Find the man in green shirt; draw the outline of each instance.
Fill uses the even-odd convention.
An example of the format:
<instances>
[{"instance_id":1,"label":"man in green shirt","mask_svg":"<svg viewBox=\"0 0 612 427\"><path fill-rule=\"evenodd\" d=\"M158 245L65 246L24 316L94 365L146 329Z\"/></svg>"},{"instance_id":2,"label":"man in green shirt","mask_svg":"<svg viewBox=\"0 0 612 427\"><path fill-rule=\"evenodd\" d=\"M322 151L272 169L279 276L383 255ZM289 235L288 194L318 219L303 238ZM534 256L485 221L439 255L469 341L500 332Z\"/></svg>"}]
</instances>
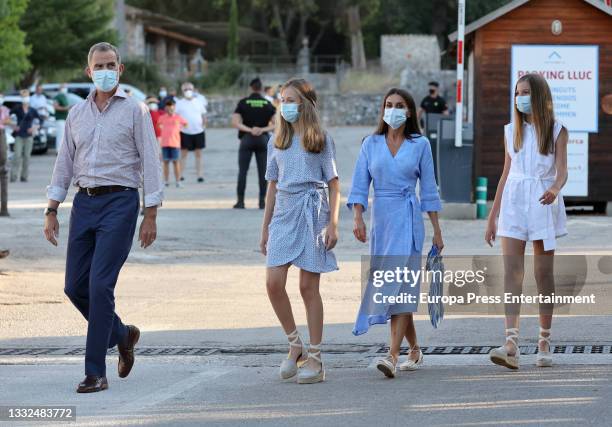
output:
<instances>
[{"instance_id":1,"label":"man in green shirt","mask_svg":"<svg viewBox=\"0 0 612 427\"><path fill-rule=\"evenodd\" d=\"M65 84L61 84L59 89L59 93L55 96L54 101L55 114L56 124L56 134L55 145L56 153L61 143L63 138L66 119L70 108L68 99L67 95L68 91Z\"/></svg>"}]
</instances>

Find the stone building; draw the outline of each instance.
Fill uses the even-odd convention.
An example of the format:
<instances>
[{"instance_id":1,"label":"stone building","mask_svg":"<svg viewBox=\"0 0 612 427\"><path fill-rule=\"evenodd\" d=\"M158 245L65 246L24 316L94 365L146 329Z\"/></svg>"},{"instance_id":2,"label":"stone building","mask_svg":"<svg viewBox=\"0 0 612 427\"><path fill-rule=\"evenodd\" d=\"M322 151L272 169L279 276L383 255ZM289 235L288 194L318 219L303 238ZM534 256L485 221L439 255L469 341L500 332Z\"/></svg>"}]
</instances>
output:
<instances>
[{"instance_id":1,"label":"stone building","mask_svg":"<svg viewBox=\"0 0 612 427\"><path fill-rule=\"evenodd\" d=\"M225 57L227 42L229 35L229 26L227 22L187 22L147 10L126 5L124 0L116 0L114 26L120 37L120 51L125 58L138 58L157 65L161 73L170 78L183 78L197 74L205 69L207 60ZM251 55L267 51L275 41L266 35L244 27L239 27L240 55Z\"/></svg>"},{"instance_id":2,"label":"stone building","mask_svg":"<svg viewBox=\"0 0 612 427\"><path fill-rule=\"evenodd\" d=\"M126 5L121 5L119 1L116 10L115 27L119 33L120 41L120 49L123 56L129 59L141 59L148 63L156 63L161 73L169 77L178 78L193 75L199 73L205 64L203 52L207 44L204 38L204 31L199 25L177 20L164 15Z\"/></svg>"}]
</instances>

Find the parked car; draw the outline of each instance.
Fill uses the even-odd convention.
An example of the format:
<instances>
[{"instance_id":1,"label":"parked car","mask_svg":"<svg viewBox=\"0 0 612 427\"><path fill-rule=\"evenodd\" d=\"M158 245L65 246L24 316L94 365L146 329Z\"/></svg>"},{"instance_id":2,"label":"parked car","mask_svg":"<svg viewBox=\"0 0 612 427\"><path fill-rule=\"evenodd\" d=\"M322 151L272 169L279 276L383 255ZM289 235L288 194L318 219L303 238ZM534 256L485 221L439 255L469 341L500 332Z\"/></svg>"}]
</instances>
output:
<instances>
[{"instance_id":1,"label":"parked car","mask_svg":"<svg viewBox=\"0 0 612 427\"><path fill-rule=\"evenodd\" d=\"M51 101L48 103L47 109L49 113L47 118L42 121L41 127L38 132L34 137L34 141L32 151L33 154L42 154L46 153L49 147L54 146L55 140L55 118L53 117L54 109ZM4 100L4 106L11 110L17 106L21 106L21 96L15 95L5 95ZM12 144L14 143L14 139L10 138L8 142L12 151Z\"/></svg>"},{"instance_id":2,"label":"parked car","mask_svg":"<svg viewBox=\"0 0 612 427\"><path fill-rule=\"evenodd\" d=\"M68 88L68 92L76 94L85 99L95 87L93 82L81 82L79 83L66 83L66 87ZM147 97L145 93L133 86L128 84L120 83L120 85L124 90L128 90L134 98L144 103ZM57 93L59 90L60 83L46 83L41 86L46 96L49 93ZM29 90L34 91L36 85L33 85Z\"/></svg>"},{"instance_id":3,"label":"parked car","mask_svg":"<svg viewBox=\"0 0 612 427\"><path fill-rule=\"evenodd\" d=\"M48 100L47 110L48 112L48 118L44 120L42 126L45 131L47 142L47 147L42 147L42 142L37 142L35 139L35 146L33 149L33 153L38 153L42 154L46 153L47 148L51 148L56 146L56 138L54 99L59 92L57 91L49 91L44 93ZM9 92L10 95L4 98L8 99L12 102L5 102L7 108L12 109L16 105L21 104L21 97L18 93L19 92ZM74 93L69 92L67 95L69 106L72 106L84 100L84 98Z\"/></svg>"}]
</instances>

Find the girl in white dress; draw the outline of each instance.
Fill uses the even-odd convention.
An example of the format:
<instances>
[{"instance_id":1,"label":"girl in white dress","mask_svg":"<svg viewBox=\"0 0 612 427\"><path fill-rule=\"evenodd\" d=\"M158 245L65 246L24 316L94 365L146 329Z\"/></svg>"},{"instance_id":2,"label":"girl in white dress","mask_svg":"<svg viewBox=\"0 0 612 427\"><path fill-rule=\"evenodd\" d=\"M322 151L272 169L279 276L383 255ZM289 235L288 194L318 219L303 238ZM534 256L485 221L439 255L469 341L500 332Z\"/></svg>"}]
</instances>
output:
<instances>
[{"instance_id":1,"label":"girl in white dress","mask_svg":"<svg viewBox=\"0 0 612 427\"><path fill-rule=\"evenodd\" d=\"M524 257L526 242L532 240L534 253L534 272L539 294L549 295L554 291L553 260L556 238L567 234L565 209L562 196L559 194L567 179L567 151L568 131L554 117L551 92L544 78L537 74L528 74L521 77L516 83L513 121L504 127L505 159L504 166L488 221L485 238L490 247L496 236L501 236L505 270L504 279L505 292L521 294L524 274ZM518 369L520 352L518 345L520 304L506 304L506 344L490 351L491 362L513 369ZM540 330L536 366L552 366L550 347L550 331L554 304L540 304Z\"/></svg>"}]
</instances>

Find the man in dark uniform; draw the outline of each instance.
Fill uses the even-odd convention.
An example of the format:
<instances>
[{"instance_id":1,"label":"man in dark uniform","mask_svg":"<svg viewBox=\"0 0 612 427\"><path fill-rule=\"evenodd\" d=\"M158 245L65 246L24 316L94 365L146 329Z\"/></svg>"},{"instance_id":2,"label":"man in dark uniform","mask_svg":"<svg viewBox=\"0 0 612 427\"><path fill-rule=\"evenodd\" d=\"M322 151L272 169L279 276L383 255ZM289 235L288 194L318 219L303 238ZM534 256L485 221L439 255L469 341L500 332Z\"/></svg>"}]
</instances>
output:
<instances>
[{"instance_id":1,"label":"man in dark uniform","mask_svg":"<svg viewBox=\"0 0 612 427\"><path fill-rule=\"evenodd\" d=\"M263 209L265 205L265 198L267 183L265 179L267 156L267 145L269 138L269 134L274 128L274 117L276 109L262 94L262 82L258 77L250 82L251 95L240 100L232 116L232 125L238 129L238 136L240 140L240 146L238 155L239 171L237 187L237 202L233 207L237 209L245 209L244 200L247 174L252 155L255 154L257 164L259 180L259 208Z\"/></svg>"},{"instance_id":2,"label":"man in dark uniform","mask_svg":"<svg viewBox=\"0 0 612 427\"><path fill-rule=\"evenodd\" d=\"M431 81L428 85L429 85L429 93L422 101L417 115L420 122L422 117L423 113L432 114L432 113L439 114L449 115L448 106L446 101L443 97L439 96L439 83L435 81Z\"/></svg>"}]
</instances>

